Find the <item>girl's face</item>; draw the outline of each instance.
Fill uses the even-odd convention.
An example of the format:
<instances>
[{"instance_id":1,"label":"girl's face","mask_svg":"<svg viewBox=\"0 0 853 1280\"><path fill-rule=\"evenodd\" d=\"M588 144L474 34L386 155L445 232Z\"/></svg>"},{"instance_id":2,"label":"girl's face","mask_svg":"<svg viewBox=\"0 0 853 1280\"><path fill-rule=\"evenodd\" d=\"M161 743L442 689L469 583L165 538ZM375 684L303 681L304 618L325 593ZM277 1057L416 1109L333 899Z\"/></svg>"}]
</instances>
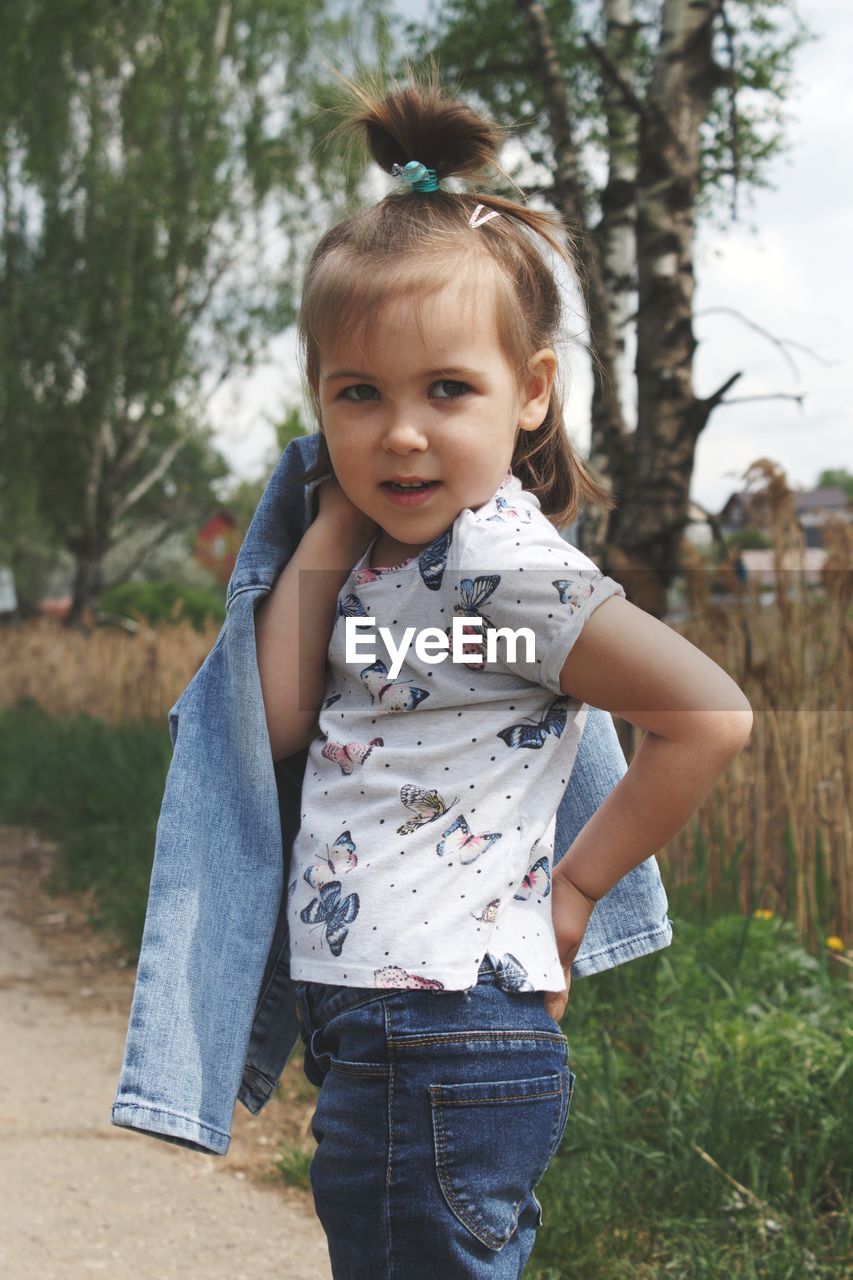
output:
<instances>
[{"instance_id":1,"label":"girl's face","mask_svg":"<svg viewBox=\"0 0 853 1280\"><path fill-rule=\"evenodd\" d=\"M420 300L421 333L418 327L418 311L409 299L395 299L379 307L369 333L358 327L346 340L333 340L324 347L319 362L319 391L324 431L335 476L349 499L383 529L372 558L375 565L394 564L413 556L450 527L461 510L480 507L492 497L509 469L518 430L536 430L546 415L556 364L554 352L546 348L534 355L526 384L521 388L499 344L492 306L474 316L463 292L455 284ZM425 489L403 491L394 482L428 482Z\"/></svg>"}]
</instances>

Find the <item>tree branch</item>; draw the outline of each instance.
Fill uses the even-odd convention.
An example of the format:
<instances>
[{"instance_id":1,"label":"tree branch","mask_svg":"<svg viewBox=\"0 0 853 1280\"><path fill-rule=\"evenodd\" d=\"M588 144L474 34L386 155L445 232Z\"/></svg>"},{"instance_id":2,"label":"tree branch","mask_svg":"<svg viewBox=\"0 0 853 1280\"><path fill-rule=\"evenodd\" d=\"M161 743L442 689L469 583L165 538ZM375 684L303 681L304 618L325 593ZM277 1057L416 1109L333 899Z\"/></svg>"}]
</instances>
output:
<instances>
[{"instance_id":1,"label":"tree branch","mask_svg":"<svg viewBox=\"0 0 853 1280\"><path fill-rule=\"evenodd\" d=\"M751 320L736 308L725 306L708 308L695 312L694 318L716 313L726 313L732 315L766 338L778 348L797 379L801 378L799 370L793 360L789 355L785 347L792 347L806 353L826 367L830 367L840 362L829 360L821 356L812 349L794 340L779 338L755 322Z\"/></svg>"},{"instance_id":2,"label":"tree branch","mask_svg":"<svg viewBox=\"0 0 853 1280\"><path fill-rule=\"evenodd\" d=\"M724 405L739 404L755 401L773 400L780 399L795 401L802 406L806 397L804 393L799 394L795 393L769 393L750 396L725 399L718 402Z\"/></svg>"},{"instance_id":3,"label":"tree branch","mask_svg":"<svg viewBox=\"0 0 853 1280\"><path fill-rule=\"evenodd\" d=\"M648 109L648 105L640 100L633 88L623 75L621 70L613 61L606 50L595 41L585 32L583 38L586 47L595 58L605 75L618 90L626 106L640 117L646 116Z\"/></svg>"},{"instance_id":4,"label":"tree branch","mask_svg":"<svg viewBox=\"0 0 853 1280\"><path fill-rule=\"evenodd\" d=\"M725 394L735 382L743 376L743 370L732 375L709 397L703 398L698 402L707 408L709 414L718 404L722 402Z\"/></svg>"},{"instance_id":5,"label":"tree branch","mask_svg":"<svg viewBox=\"0 0 853 1280\"><path fill-rule=\"evenodd\" d=\"M728 390L743 376L743 372L739 371L733 374L714 392L710 396L703 398L696 397L688 409L684 426L684 430L692 435L695 440L707 424L713 410L722 403L726 403L723 398Z\"/></svg>"},{"instance_id":6,"label":"tree branch","mask_svg":"<svg viewBox=\"0 0 853 1280\"><path fill-rule=\"evenodd\" d=\"M165 474L174 458L180 450L188 441L188 437L180 436L164 451L154 468L127 493L123 496L114 509L114 519L118 519L124 514Z\"/></svg>"}]
</instances>

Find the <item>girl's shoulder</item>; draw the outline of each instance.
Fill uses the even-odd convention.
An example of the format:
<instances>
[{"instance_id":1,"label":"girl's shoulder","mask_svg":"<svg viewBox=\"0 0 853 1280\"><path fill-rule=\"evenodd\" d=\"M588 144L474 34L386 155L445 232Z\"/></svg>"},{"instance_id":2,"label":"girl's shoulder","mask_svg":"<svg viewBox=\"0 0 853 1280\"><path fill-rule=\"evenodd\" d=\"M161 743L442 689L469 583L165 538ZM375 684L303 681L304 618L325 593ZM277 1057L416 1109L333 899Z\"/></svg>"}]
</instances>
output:
<instances>
[{"instance_id":1,"label":"girl's shoulder","mask_svg":"<svg viewBox=\"0 0 853 1280\"><path fill-rule=\"evenodd\" d=\"M542 511L537 496L523 488L519 479L510 472L489 501L477 508L465 508L455 522L453 541L456 565L463 570L481 567L480 571L505 571L511 569L537 569L563 572L568 569L595 571L597 567L592 560L565 539Z\"/></svg>"}]
</instances>

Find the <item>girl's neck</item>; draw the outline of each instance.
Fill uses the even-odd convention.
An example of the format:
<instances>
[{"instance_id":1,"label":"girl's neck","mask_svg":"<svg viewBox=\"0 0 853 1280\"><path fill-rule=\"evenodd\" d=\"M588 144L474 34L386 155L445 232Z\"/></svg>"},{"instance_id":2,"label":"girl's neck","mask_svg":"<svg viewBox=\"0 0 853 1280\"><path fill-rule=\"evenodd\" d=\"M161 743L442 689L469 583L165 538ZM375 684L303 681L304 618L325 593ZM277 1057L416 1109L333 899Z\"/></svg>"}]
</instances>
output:
<instances>
[{"instance_id":1,"label":"girl's neck","mask_svg":"<svg viewBox=\"0 0 853 1280\"><path fill-rule=\"evenodd\" d=\"M368 561L368 568L375 569L396 568L401 566L417 556L423 548L422 546L411 546L393 542L384 532L380 532L370 550Z\"/></svg>"}]
</instances>

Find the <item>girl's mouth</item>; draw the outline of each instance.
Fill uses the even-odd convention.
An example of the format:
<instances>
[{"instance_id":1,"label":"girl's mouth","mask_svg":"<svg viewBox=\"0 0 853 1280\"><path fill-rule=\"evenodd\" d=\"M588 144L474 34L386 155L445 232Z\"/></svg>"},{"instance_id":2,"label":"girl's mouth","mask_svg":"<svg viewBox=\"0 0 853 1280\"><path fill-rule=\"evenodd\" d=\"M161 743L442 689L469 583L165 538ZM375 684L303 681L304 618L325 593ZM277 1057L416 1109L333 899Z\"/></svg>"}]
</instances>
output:
<instances>
[{"instance_id":1,"label":"girl's mouth","mask_svg":"<svg viewBox=\"0 0 853 1280\"><path fill-rule=\"evenodd\" d=\"M413 486L408 485L404 486L391 481L381 482L381 487L395 505L408 507L422 505L438 487L441 482L435 481L429 481Z\"/></svg>"}]
</instances>

